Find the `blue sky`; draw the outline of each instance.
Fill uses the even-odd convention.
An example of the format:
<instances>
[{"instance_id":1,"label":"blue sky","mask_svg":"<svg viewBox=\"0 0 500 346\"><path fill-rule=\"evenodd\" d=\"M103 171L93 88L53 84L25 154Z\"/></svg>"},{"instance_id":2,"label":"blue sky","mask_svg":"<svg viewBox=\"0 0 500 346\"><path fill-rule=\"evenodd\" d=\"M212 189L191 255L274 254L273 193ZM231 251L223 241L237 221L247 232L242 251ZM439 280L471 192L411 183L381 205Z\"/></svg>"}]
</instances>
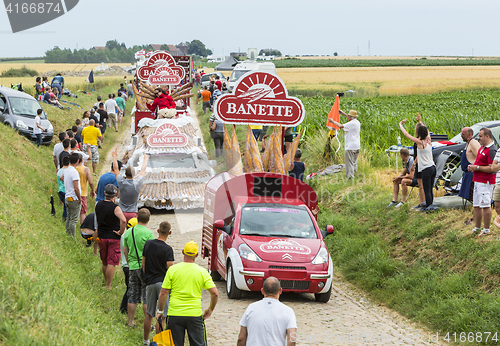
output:
<instances>
[{"instance_id":1,"label":"blue sky","mask_svg":"<svg viewBox=\"0 0 500 346\"><path fill-rule=\"evenodd\" d=\"M105 45L106 41L116 39L130 47L135 44L156 43L177 44L182 41L200 40L217 55L227 55L233 51L245 51L249 48L277 48L284 54L295 55L309 54L330 55L337 51L339 55L381 55L407 56L418 55L500 56L499 31L500 2L496 0L480 0L475 2L460 0L417 0L370 0L336 1L314 0L307 1L287 0L218 1L210 2L197 0L181 1L123 0L119 2L113 1L80 0L76 7L63 16L27 31L13 34L5 10L0 10L0 57L43 56L45 51L57 45L62 48L87 48Z\"/></svg>"}]
</instances>

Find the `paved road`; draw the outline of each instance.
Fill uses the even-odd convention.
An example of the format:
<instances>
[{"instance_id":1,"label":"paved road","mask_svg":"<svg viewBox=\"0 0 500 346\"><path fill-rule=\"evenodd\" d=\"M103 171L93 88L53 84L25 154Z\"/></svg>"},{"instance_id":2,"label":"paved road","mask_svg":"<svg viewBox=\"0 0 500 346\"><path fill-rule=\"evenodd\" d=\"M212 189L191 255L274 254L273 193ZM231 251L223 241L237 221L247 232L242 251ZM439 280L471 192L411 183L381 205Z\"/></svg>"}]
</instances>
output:
<instances>
[{"instance_id":1,"label":"paved road","mask_svg":"<svg viewBox=\"0 0 500 346\"><path fill-rule=\"evenodd\" d=\"M337 278L334 281L331 300L327 303L316 303L312 294L302 294L286 293L282 295L281 300L294 309L297 318L298 332L297 345L444 345L443 336L432 334L413 324L393 311L373 304L364 295L348 284ZM213 315L206 322L208 334L209 345L219 346L235 345L239 331L239 322L247 306L251 303L261 299L262 295L256 292L244 293L240 300L231 300L227 298L224 280L216 283L219 293L219 302ZM185 243L193 239L201 246L202 210L192 210L190 211L153 211L148 227L155 232L162 221L169 221L172 225L172 233L167 242L174 248L176 263L182 260L181 252ZM208 307L210 298L209 294L203 291L203 309ZM207 261L197 257L197 263L207 269ZM124 138L124 144L129 144L129 138ZM124 146L119 153L120 158L124 151ZM110 154L107 159L110 163Z\"/></svg>"}]
</instances>

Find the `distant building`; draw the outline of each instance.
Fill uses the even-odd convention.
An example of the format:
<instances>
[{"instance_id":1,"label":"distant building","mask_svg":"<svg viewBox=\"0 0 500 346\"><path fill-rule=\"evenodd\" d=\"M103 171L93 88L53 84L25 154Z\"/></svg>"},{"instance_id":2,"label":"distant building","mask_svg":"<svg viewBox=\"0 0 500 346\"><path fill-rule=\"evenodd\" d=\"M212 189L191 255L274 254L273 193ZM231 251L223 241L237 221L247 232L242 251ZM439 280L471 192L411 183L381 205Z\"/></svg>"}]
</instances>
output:
<instances>
[{"instance_id":1,"label":"distant building","mask_svg":"<svg viewBox=\"0 0 500 346\"><path fill-rule=\"evenodd\" d=\"M175 46L181 53L181 55L188 55L188 46L186 44L182 43L180 44Z\"/></svg>"},{"instance_id":2,"label":"distant building","mask_svg":"<svg viewBox=\"0 0 500 346\"><path fill-rule=\"evenodd\" d=\"M92 48L94 51L98 51L100 50L105 51L106 47L104 46L95 46Z\"/></svg>"},{"instance_id":3,"label":"distant building","mask_svg":"<svg viewBox=\"0 0 500 346\"><path fill-rule=\"evenodd\" d=\"M256 60L262 60L266 61L275 60L275 56L260 55L256 57Z\"/></svg>"},{"instance_id":4,"label":"distant building","mask_svg":"<svg viewBox=\"0 0 500 346\"><path fill-rule=\"evenodd\" d=\"M163 44L149 44L150 49L154 50L152 51L160 50L162 49L160 49Z\"/></svg>"},{"instance_id":5,"label":"distant building","mask_svg":"<svg viewBox=\"0 0 500 346\"><path fill-rule=\"evenodd\" d=\"M236 58L243 57L247 57L247 53L245 52L231 52L230 55L231 56Z\"/></svg>"}]
</instances>

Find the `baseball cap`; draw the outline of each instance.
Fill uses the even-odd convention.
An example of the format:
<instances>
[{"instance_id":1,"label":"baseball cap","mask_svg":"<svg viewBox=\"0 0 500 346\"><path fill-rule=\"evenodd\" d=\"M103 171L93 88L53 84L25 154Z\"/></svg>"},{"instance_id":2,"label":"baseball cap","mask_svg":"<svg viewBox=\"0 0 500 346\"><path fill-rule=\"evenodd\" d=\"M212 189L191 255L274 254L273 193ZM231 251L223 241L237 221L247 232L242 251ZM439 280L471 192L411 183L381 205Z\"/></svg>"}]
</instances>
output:
<instances>
[{"instance_id":1,"label":"baseball cap","mask_svg":"<svg viewBox=\"0 0 500 346\"><path fill-rule=\"evenodd\" d=\"M112 197L116 195L117 191L117 189L115 185L111 184L106 184L104 192L105 196L110 197Z\"/></svg>"},{"instance_id":2,"label":"baseball cap","mask_svg":"<svg viewBox=\"0 0 500 346\"><path fill-rule=\"evenodd\" d=\"M194 256L198 254L198 245L196 242L192 241L191 241L187 243L186 242L184 249L184 254L188 255L189 256Z\"/></svg>"},{"instance_id":3,"label":"baseball cap","mask_svg":"<svg viewBox=\"0 0 500 346\"><path fill-rule=\"evenodd\" d=\"M136 226L138 223L138 222L137 218L134 217L129 220L127 224L127 228L131 228Z\"/></svg>"},{"instance_id":4,"label":"baseball cap","mask_svg":"<svg viewBox=\"0 0 500 346\"><path fill-rule=\"evenodd\" d=\"M96 110L93 108L91 108L90 111L90 113L95 113Z\"/></svg>"}]
</instances>

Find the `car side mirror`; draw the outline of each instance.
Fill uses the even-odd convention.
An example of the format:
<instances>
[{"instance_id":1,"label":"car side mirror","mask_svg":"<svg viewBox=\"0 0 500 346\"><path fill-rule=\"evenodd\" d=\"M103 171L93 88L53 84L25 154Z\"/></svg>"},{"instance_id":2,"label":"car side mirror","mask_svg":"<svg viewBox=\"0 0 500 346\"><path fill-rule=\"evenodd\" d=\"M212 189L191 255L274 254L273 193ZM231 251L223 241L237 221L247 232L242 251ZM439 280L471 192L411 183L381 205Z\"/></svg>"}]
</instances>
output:
<instances>
[{"instance_id":1,"label":"car side mirror","mask_svg":"<svg viewBox=\"0 0 500 346\"><path fill-rule=\"evenodd\" d=\"M327 236L334 233L334 227L331 225L327 225L326 228L326 230L320 230L321 234L322 234L323 238L327 238L325 237Z\"/></svg>"},{"instance_id":2,"label":"car side mirror","mask_svg":"<svg viewBox=\"0 0 500 346\"><path fill-rule=\"evenodd\" d=\"M218 220L214 222L213 227L217 229L223 229L225 225L225 224L224 220Z\"/></svg>"},{"instance_id":3,"label":"car side mirror","mask_svg":"<svg viewBox=\"0 0 500 346\"><path fill-rule=\"evenodd\" d=\"M0 107L0 113L3 113L4 112L4 108L2 107Z\"/></svg>"}]
</instances>

